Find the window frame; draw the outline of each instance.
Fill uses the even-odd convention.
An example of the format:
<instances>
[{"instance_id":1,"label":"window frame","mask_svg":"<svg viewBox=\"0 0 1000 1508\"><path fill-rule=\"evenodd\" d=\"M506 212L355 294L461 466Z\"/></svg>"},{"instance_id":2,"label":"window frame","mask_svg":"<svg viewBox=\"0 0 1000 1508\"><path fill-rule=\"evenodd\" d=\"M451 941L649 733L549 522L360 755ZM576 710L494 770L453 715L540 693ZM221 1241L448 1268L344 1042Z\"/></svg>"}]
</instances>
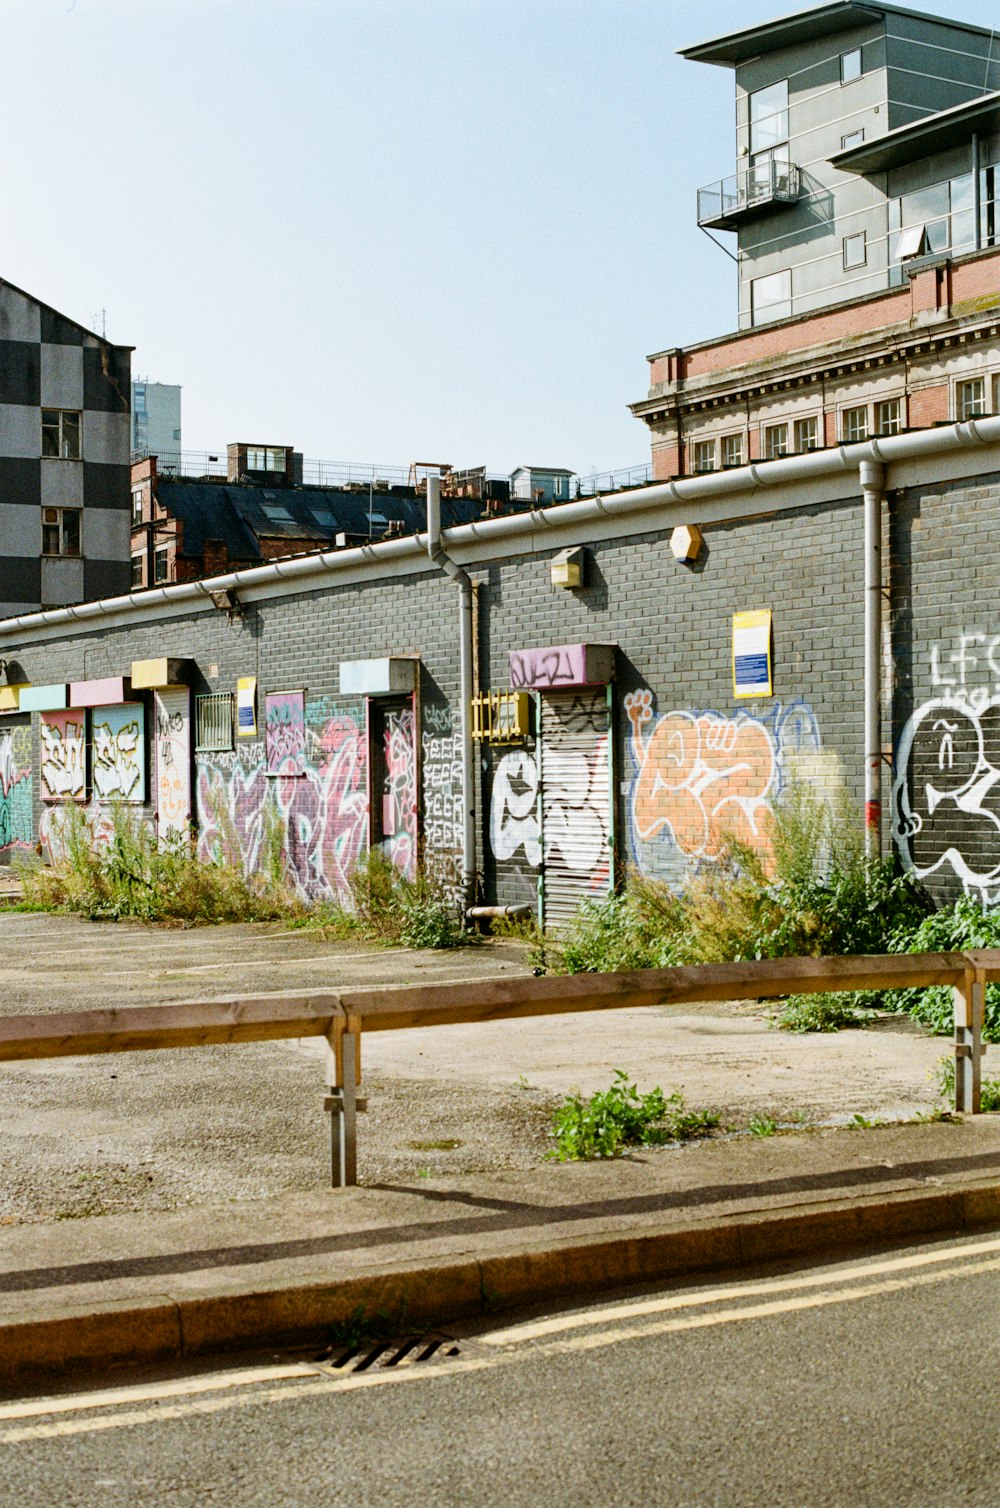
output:
<instances>
[{"instance_id":1,"label":"window frame","mask_svg":"<svg viewBox=\"0 0 1000 1508\"><path fill-rule=\"evenodd\" d=\"M872 435L876 438L885 437L900 433L904 427L903 398L899 396L892 396L875 400L873 404L873 421L871 427ZM895 409L895 417L886 425L885 418L885 413L892 405Z\"/></svg>"},{"instance_id":2,"label":"window frame","mask_svg":"<svg viewBox=\"0 0 1000 1508\"><path fill-rule=\"evenodd\" d=\"M803 416L794 420L793 425L794 454L805 454L822 448L822 431L821 414L812 414ZM802 444L802 431L805 425L814 425L813 443Z\"/></svg>"},{"instance_id":3,"label":"window frame","mask_svg":"<svg viewBox=\"0 0 1000 1508\"><path fill-rule=\"evenodd\" d=\"M856 81L864 76L863 48L859 46L840 54L840 81L842 86ZM857 58L857 72L847 72L848 61Z\"/></svg>"},{"instance_id":4,"label":"window frame","mask_svg":"<svg viewBox=\"0 0 1000 1508\"><path fill-rule=\"evenodd\" d=\"M48 559L83 559L83 508L43 505L40 511L41 535L40 557ZM71 518L75 520L75 548L66 548L66 521ZM47 530L57 529L59 547L56 551L46 548L47 538ZM57 515L53 518L46 518L47 514Z\"/></svg>"},{"instance_id":5,"label":"window frame","mask_svg":"<svg viewBox=\"0 0 1000 1508\"><path fill-rule=\"evenodd\" d=\"M720 463L721 469L733 469L745 464L744 456L745 444L744 432L741 430L720 436ZM726 446L735 443L738 447L738 457L734 459L726 459Z\"/></svg>"},{"instance_id":6,"label":"window frame","mask_svg":"<svg viewBox=\"0 0 1000 1508\"><path fill-rule=\"evenodd\" d=\"M862 127L841 136L841 151L849 150L864 143L865 137L865 129Z\"/></svg>"},{"instance_id":7,"label":"window frame","mask_svg":"<svg viewBox=\"0 0 1000 1508\"><path fill-rule=\"evenodd\" d=\"M789 118L789 93L787 76L755 90L747 92L747 115L748 147L751 158L788 144L790 131ZM782 107L754 121L754 101L765 93L784 87L784 103ZM754 136L754 126L759 126L764 122L776 119L780 120L783 116L784 130L776 135L773 140L761 140L755 143Z\"/></svg>"},{"instance_id":8,"label":"window frame","mask_svg":"<svg viewBox=\"0 0 1000 1508\"><path fill-rule=\"evenodd\" d=\"M789 427L787 421L777 421L763 426L763 441L764 459L769 460L781 459L789 454L788 441L788 431ZM784 437L780 440L775 440L779 433Z\"/></svg>"},{"instance_id":9,"label":"window frame","mask_svg":"<svg viewBox=\"0 0 1000 1508\"><path fill-rule=\"evenodd\" d=\"M144 564L144 555L141 553L131 555L131 578L130 583L132 588L140 588L143 586Z\"/></svg>"},{"instance_id":10,"label":"window frame","mask_svg":"<svg viewBox=\"0 0 1000 1508\"><path fill-rule=\"evenodd\" d=\"M990 412L990 384L986 372L978 375L955 379L954 402L954 413L956 422L966 422L971 419L986 417ZM981 395L974 410L967 410L964 395L965 390L978 386L981 389Z\"/></svg>"},{"instance_id":11,"label":"window frame","mask_svg":"<svg viewBox=\"0 0 1000 1508\"><path fill-rule=\"evenodd\" d=\"M842 252L843 270L852 271L867 265L867 231L863 229L842 238ZM853 243L860 242L861 256L860 260L854 261L848 259L848 247Z\"/></svg>"},{"instance_id":12,"label":"window frame","mask_svg":"<svg viewBox=\"0 0 1000 1508\"><path fill-rule=\"evenodd\" d=\"M194 736L195 752L232 752L235 747L235 695L229 691L195 695ZM225 737L224 726L226 719L223 708L227 699L229 705L228 728L228 742L223 741ZM209 703L222 715L211 718L207 717ZM213 721L216 725L210 735L206 725Z\"/></svg>"},{"instance_id":13,"label":"window frame","mask_svg":"<svg viewBox=\"0 0 1000 1508\"><path fill-rule=\"evenodd\" d=\"M848 405L841 409L839 419L841 443L848 444L860 443L870 438L870 418L869 407L866 403ZM863 427L861 433L849 434L853 416L860 416Z\"/></svg>"},{"instance_id":14,"label":"window frame","mask_svg":"<svg viewBox=\"0 0 1000 1508\"><path fill-rule=\"evenodd\" d=\"M77 461L82 461L83 445L83 411L42 407L40 411L41 437L41 458L46 460L55 459ZM66 453L67 441L65 431L67 427L64 421L68 418L75 418L75 452ZM46 449L46 436L54 427L56 432L56 450Z\"/></svg>"},{"instance_id":15,"label":"window frame","mask_svg":"<svg viewBox=\"0 0 1000 1508\"><path fill-rule=\"evenodd\" d=\"M766 274L750 280L750 310L752 323L757 324L759 312L764 315L765 320L776 320L793 317L793 291L792 268L786 268L774 273ZM763 310L759 309L757 290L759 284L780 278L787 279L787 296L764 305ZM769 311L779 308L784 312L771 314Z\"/></svg>"},{"instance_id":16,"label":"window frame","mask_svg":"<svg viewBox=\"0 0 1000 1508\"><path fill-rule=\"evenodd\" d=\"M143 490L140 488L133 488L131 493L132 505L132 522L133 528L143 522L143 507L144 503Z\"/></svg>"},{"instance_id":17,"label":"window frame","mask_svg":"<svg viewBox=\"0 0 1000 1508\"><path fill-rule=\"evenodd\" d=\"M699 475L706 474L718 470L717 459L717 443L715 438L709 439L693 439L692 444L692 474ZM701 464L704 459L709 459L710 464Z\"/></svg>"},{"instance_id":18,"label":"window frame","mask_svg":"<svg viewBox=\"0 0 1000 1508\"><path fill-rule=\"evenodd\" d=\"M158 585L169 582L169 546L165 545L154 548L153 573L153 584Z\"/></svg>"}]
</instances>

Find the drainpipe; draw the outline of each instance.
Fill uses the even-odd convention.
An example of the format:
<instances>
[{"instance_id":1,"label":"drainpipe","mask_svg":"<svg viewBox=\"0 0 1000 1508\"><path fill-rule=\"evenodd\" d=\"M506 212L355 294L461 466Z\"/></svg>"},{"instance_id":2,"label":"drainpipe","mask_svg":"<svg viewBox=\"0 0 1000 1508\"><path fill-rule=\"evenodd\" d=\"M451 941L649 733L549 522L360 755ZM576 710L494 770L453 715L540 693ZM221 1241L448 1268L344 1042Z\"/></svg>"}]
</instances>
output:
<instances>
[{"instance_id":1,"label":"drainpipe","mask_svg":"<svg viewBox=\"0 0 1000 1508\"><path fill-rule=\"evenodd\" d=\"M981 224L980 147L980 139L978 133L973 133L971 144L971 166L973 186L974 246L974 250L980 250L982 246Z\"/></svg>"},{"instance_id":2,"label":"drainpipe","mask_svg":"<svg viewBox=\"0 0 1000 1508\"><path fill-rule=\"evenodd\" d=\"M881 795L881 532L885 479L884 466L876 460L862 460L860 464L860 481L864 502L864 579L865 601L864 626L864 752L865 774L865 847L869 858L881 855L882 800Z\"/></svg>"},{"instance_id":3,"label":"drainpipe","mask_svg":"<svg viewBox=\"0 0 1000 1508\"><path fill-rule=\"evenodd\" d=\"M429 556L458 586L460 594L459 619L459 660L462 800L463 815L462 862L463 914L473 898L475 871L474 765L470 723L473 692L473 584L467 572L456 564L446 552L441 542L440 503L440 476L427 476L427 524L426 547Z\"/></svg>"}]
</instances>

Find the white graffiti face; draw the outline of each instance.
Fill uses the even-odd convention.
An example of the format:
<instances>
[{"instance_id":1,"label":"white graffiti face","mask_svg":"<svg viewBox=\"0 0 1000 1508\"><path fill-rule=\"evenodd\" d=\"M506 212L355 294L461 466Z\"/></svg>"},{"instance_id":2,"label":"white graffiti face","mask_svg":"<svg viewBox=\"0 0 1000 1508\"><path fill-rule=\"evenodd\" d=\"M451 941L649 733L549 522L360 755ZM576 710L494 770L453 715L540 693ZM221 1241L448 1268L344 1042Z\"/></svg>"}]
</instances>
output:
<instances>
[{"instance_id":1,"label":"white graffiti face","mask_svg":"<svg viewBox=\"0 0 1000 1508\"><path fill-rule=\"evenodd\" d=\"M575 875L592 876L607 866L608 852L607 789L608 785L607 736L602 734L598 739L590 757L579 751L545 750L544 847L547 858L556 853L560 856L566 869Z\"/></svg>"},{"instance_id":2,"label":"white graffiti face","mask_svg":"<svg viewBox=\"0 0 1000 1508\"><path fill-rule=\"evenodd\" d=\"M923 879L946 867L952 870L967 891L978 891L986 902L1000 900L1000 698L975 707L947 698L928 702L916 711L905 727L897 755L897 776L893 791L893 834L905 865Z\"/></svg>"},{"instance_id":3,"label":"white graffiti face","mask_svg":"<svg viewBox=\"0 0 1000 1508\"><path fill-rule=\"evenodd\" d=\"M537 814L538 772L535 758L527 751L519 749L505 754L497 766L493 782L490 825L492 849L496 860L511 860L521 848L529 867L538 868L542 859L541 832Z\"/></svg>"}]
</instances>

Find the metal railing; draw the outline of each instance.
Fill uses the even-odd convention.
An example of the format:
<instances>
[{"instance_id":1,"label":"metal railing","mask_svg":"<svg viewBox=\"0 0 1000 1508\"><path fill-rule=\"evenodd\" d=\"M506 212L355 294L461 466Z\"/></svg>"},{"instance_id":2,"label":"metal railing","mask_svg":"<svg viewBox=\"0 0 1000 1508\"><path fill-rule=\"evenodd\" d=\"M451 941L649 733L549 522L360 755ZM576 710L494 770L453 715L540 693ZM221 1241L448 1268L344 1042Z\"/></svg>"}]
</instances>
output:
<instances>
[{"instance_id":1,"label":"metal railing","mask_svg":"<svg viewBox=\"0 0 1000 1508\"><path fill-rule=\"evenodd\" d=\"M985 985L1000 979L1000 950L973 950L966 953L774 959L610 974L584 974L536 979L487 979L458 984L422 985L326 993L289 993L158 1006L0 1017L0 1062L315 1037L325 1038L328 1091L323 1105L331 1114L331 1168L334 1186L355 1184L362 1033L613 1009L781 997L830 991L894 989L943 985L953 988L955 1005L955 1110L979 1113Z\"/></svg>"},{"instance_id":2,"label":"metal railing","mask_svg":"<svg viewBox=\"0 0 1000 1508\"><path fill-rule=\"evenodd\" d=\"M617 491L636 486L646 485L653 480L651 463L642 463L635 466L608 471L597 472L576 478L575 495L579 497L595 496L607 492Z\"/></svg>"},{"instance_id":3,"label":"metal railing","mask_svg":"<svg viewBox=\"0 0 1000 1508\"><path fill-rule=\"evenodd\" d=\"M780 159L771 159L699 189L697 195L697 219L699 225L713 225L725 228L725 221L735 221L747 214L775 205L794 202L799 198L799 167Z\"/></svg>"}]
</instances>

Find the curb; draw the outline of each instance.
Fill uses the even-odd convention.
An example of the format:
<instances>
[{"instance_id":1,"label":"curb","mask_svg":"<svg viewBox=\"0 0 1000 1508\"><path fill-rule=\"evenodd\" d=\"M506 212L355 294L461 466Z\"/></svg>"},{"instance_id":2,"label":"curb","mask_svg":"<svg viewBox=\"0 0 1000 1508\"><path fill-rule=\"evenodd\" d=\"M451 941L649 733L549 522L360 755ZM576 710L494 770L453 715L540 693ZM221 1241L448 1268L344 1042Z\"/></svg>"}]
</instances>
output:
<instances>
[{"instance_id":1,"label":"curb","mask_svg":"<svg viewBox=\"0 0 1000 1508\"><path fill-rule=\"evenodd\" d=\"M867 1244L943 1231L966 1232L1000 1223L1000 1184L984 1181L932 1192L905 1191L871 1200L841 1199L816 1205L612 1236L598 1234L575 1242L539 1244L487 1258L444 1259L417 1267L325 1281L301 1280L264 1289L234 1288L193 1297L155 1294L143 1299L53 1308L40 1318L0 1314L0 1381L36 1381L95 1366L176 1362L217 1352L329 1341L329 1328L358 1312L405 1315L406 1327L438 1327L449 1322L616 1286L818 1255Z\"/></svg>"}]
</instances>

